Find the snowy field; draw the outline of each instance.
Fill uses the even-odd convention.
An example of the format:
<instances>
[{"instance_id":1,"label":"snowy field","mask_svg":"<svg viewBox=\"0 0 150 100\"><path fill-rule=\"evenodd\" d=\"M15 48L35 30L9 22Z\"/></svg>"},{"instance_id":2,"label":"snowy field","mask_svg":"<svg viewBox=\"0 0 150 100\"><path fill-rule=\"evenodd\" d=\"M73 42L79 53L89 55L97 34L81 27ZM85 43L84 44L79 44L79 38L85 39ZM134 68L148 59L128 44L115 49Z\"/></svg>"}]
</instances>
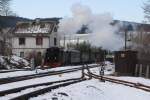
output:
<instances>
[{"instance_id":1,"label":"snowy field","mask_svg":"<svg viewBox=\"0 0 150 100\"><path fill-rule=\"evenodd\" d=\"M29 100L150 100L150 92L146 92L135 88L117 84L109 82L100 82L100 81L96 79L92 79L90 80L89 80L71 85L64 87L59 88L52 91L44 94L37 97L32 98ZM48 82L50 82L62 80L76 78L80 78L81 76L81 71L76 71L76 72L60 74L58 75L48 76L39 78L31 79L23 81L16 82L0 85L0 91L26 86L36 84ZM107 65L105 68L105 73L108 77L112 77L118 79L120 79L128 81L140 83L148 85L150 85L150 80L148 79L137 77L121 77L109 76L115 71L114 69L114 65L107 63ZM19 95L27 93L30 91L34 91L48 86L39 86L41 87L37 87L23 90L17 93L15 93L7 95L0 97L0 100L8 100ZM16 72L2 73L1 72L0 77L7 77L18 76L35 74L35 71L20 71ZM66 66L68 67L63 67L50 69L42 70L38 69L38 73L41 73L49 71L55 71L73 68L82 67L80 66ZM94 68L90 69L92 73L97 74L99 74L99 68Z\"/></svg>"}]
</instances>

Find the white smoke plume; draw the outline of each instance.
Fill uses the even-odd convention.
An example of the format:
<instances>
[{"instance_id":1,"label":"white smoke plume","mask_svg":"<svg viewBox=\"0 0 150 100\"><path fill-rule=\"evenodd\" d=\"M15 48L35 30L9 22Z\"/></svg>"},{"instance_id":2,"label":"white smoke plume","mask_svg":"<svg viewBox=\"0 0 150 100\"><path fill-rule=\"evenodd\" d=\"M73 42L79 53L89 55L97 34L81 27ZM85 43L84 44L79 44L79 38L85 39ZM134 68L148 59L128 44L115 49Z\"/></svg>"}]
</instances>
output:
<instances>
[{"instance_id":1,"label":"white smoke plume","mask_svg":"<svg viewBox=\"0 0 150 100\"><path fill-rule=\"evenodd\" d=\"M87 25L87 26L90 31L88 40L92 45L104 48L105 49L112 50L116 50L122 47L123 45L123 40L120 36L116 34L117 28L116 26L113 26L109 24L113 22L113 19L111 15L112 14L107 13L99 14L93 14L89 7L84 5L79 4L75 4L74 6L73 4L71 11L72 9L72 17L67 18L67 17L60 20L59 28L58 31L59 33L64 35L65 34L74 34L81 29L83 25Z\"/></svg>"}]
</instances>

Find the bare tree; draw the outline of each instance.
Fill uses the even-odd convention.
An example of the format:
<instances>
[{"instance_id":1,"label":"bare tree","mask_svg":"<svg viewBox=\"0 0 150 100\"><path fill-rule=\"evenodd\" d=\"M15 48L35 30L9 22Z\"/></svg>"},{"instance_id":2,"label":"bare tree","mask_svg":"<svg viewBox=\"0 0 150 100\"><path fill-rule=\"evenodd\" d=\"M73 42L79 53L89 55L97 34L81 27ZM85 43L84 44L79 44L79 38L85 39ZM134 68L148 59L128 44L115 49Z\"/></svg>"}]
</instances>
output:
<instances>
[{"instance_id":1,"label":"bare tree","mask_svg":"<svg viewBox=\"0 0 150 100\"><path fill-rule=\"evenodd\" d=\"M11 53L11 42L10 44L12 34L11 33L11 28L0 28L0 50L1 54L7 56L5 55L10 55Z\"/></svg>"},{"instance_id":2,"label":"bare tree","mask_svg":"<svg viewBox=\"0 0 150 100\"><path fill-rule=\"evenodd\" d=\"M144 3L143 9L145 14L145 16L144 16L146 20L146 22L150 22L150 0L148 0L148 1Z\"/></svg>"},{"instance_id":3,"label":"bare tree","mask_svg":"<svg viewBox=\"0 0 150 100\"><path fill-rule=\"evenodd\" d=\"M10 46L11 46L9 41L10 39L11 34L10 33L11 28L1 27L0 28L0 53L3 55L9 55L10 51L11 53ZM12 13L14 12L10 10L10 1L13 1L11 0L0 0L0 15L3 16L11 16L9 15L13 16L16 14Z\"/></svg>"},{"instance_id":4,"label":"bare tree","mask_svg":"<svg viewBox=\"0 0 150 100\"><path fill-rule=\"evenodd\" d=\"M0 0L0 15L5 16L11 16L9 15L13 16L17 16L16 15L10 8L10 1L12 0Z\"/></svg>"}]
</instances>

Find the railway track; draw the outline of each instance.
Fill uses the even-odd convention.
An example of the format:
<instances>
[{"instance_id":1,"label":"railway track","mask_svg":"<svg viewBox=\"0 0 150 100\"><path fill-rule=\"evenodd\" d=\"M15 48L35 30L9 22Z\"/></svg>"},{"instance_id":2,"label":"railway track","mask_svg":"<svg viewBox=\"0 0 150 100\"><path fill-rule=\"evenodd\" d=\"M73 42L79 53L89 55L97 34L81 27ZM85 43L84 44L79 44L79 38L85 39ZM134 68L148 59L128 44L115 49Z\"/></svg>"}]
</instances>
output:
<instances>
[{"instance_id":1,"label":"railway track","mask_svg":"<svg viewBox=\"0 0 150 100\"><path fill-rule=\"evenodd\" d=\"M24 69L16 70L18 69L14 70L6 70L0 71L0 73L6 73L10 72L23 71L29 71L31 69Z\"/></svg>"},{"instance_id":2,"label":"railway track","mask_svg":"<svg viewBox=\"0 0 150 100\"><path fill-rule=\"evenodd\" d=\"M19 92L26 89L33 88L40 86L52 85L52 84L64 82L77 80L82 78L75 78L73 79L60 80L58 81L48 82L42 83L31 85L20 87L15 88L2 91L0 91L0 96L2 96L14 93Z\"/></svg>"},{"instance_id":3,"label":"railway track","mask_svg":"<svg viewBox=\"0 0 150 100\"><path fill-rule=\"evenodd\" d=\"M112 78L104 76L100 76L92 73L90 72L87 73L89 74L85 73L83 74L87 76L89 76L87 77L98 79L104 81L108 81L113 83L120 84L127 86L128 86L139 89L149 92L150 92L150 86L142 84L143 83L139 83L131 82L123 80Z\"/></svg>"},{"instance_id":4,"label":"railway track","mask_svg":"<svg viewBox=\"0 0 150 100\"><path fill-rule=\"evenodd\" d=\"M87 80L85 77L81 77L83 78L66 79L67 80L56 81L43 83L31 85L26 86L12 89L7 90L3 91L0 91L0 96L4 96L15 93L19 93L21 91L32 88L36 88L41 86L45 86L47 87L42 87L42 89L35 90L24 94L20 94L19 96L16 96L10 99L11 100L27 100L33 97L35 97L42 94L49 92L54 89L56 89L60 87L63 87L73 84ZM88 70L86 74L84 71L83 72L84 76L88 76L90 78L100 79L114 83L121 84L127 86L128 86L139 89L150 92L150 86L145 85L141 83L136 83L123 80L112 78L105 76L101 76L94 74L90 72L89 67L91 68L94 66L88 66L87 70ZM83 68L82 66L80 70L82 69L83 70ZM72 70L71 72L73 72Z\"/></svg>"},{"instance_id":5,"label":"railway track","mask_svg":"<svg viewBox=\"0 0 150 100\"><path fill-rule=\"evenodd\" d=\"M64 87L69 85L81 82L87 80L84 78L80 78L76 79L69 79L71 80L67 79L69 80L58 81L46 84L48 83L45 84L50 86L48 86L41 89L29 92L25 94L20 95L10 99L11 100L27 100L32 97L35 97L42 94L49 92L54 89L56 89L60 87ZM56 83L53 85L51 85L52 83Z\"/></svg>"},{"instance_id":6,"label":"railway track","mask_svg":"<svg viewBox=\"0 0 150 100\"><path fill-rule=\"evenodd\" d=\"M30 79L43 77L47 76L60 74L74 72L80 70L84 69L82 68L84 67L80 67L76 68L69 69L57 71L51 71L43 73L29 75L21 76L13 77L5 78L1 78L0 81L0 85L3 84L5 84L13 82L21 81ZM99 65L94 65L92 66L88 67L90 68L99 67L97 66Z\"/></svg>"}]
</instances>

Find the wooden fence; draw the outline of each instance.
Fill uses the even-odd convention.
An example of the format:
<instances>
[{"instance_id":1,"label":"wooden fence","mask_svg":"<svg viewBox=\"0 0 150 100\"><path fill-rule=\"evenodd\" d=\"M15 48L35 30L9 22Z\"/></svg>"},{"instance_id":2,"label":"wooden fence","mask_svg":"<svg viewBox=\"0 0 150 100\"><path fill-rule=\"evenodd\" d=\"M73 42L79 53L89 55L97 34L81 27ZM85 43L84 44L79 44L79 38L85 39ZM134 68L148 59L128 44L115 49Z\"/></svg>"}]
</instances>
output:
<instances>
[{"instance_id":1,"label":"wooden fence","mask_svg":"<svg viewBox=\"0 0 150 100\"><path fill-rule=\"evenodd\" d=\"M150 61L139 61L137 65L136 63L135 74L135 76L141 77L150 78Z\"/></svg>"}]
</instances>

